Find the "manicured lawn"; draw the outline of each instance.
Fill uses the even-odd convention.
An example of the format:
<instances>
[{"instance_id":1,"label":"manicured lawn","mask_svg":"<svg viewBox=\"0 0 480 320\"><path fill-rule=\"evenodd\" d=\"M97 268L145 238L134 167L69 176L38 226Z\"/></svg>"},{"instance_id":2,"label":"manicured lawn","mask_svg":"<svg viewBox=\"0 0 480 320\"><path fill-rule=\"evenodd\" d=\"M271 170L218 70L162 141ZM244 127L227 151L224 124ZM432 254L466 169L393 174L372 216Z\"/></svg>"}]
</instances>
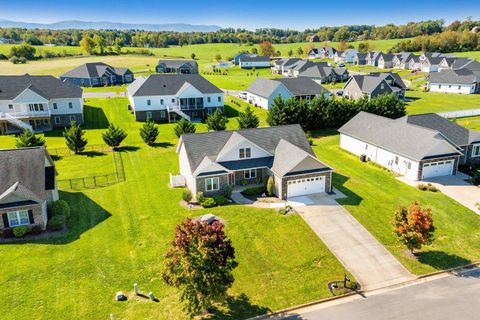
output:
<instances>
[{"instance_id":1,"label":"manicured lawn","mask_svg":"<svg viewBox=\"0 0 480 320\"><path fill-rule=\"evenodd\" d=\"M473 109L480 108L480 97L477 95L469 95L451 94L431 92L425 92L417 90L417 91L406 91L406 97L413 100L413 101L407 103L407 109L408 113L415 114L431 112L441 112L458 110Z\"/></svg>"},{"instance_id":2,"label":"manicured lawn","mask_svg":"<svg viewBox=\"0 0 480 320\"><path fill-rule=\"evenodd\" d=\"M471 117L455 119L458 124L468 128L471 129L475 130L480 131L480 117L476 116L478 117Z\"/></svg>"},{"instance_id":3,"label":"manicured lawn","mask_svg":"<svg viewBox=\"0 0 480 320\"><path fill-rule=\"evenodd\" d=\"M93 87L84 87L83 90L85 92L125 92L127 87L127 85L120 85L118 86L113 86Z\"/></svg>"},{"instance_id":4,"label":"manicured lawn","mask_svg":"<svg viewBox=\"0 0 480 320\"><path fill-rule=\"evenodd\" d=\"M88 99L85 113L88 143L97 144L102 142L100 134L110 121L126 130L129 135L124 143L129 146L121 151L127 181L107 187L76 192L62 191L60 196L72 206L72 216L65 236L23 243L0 244L0 282L5 290L0 290L0 312L3 319L107 319L112 312L116 319L187 319L178 300L178 292L165 286L160 277L162 258L173 235L174 226L186 217L192 217L211 212L225 219L227 233L233 241L239 266L234 273L236 279L229 298L217 319L239 319L329 296L327 281L342 279L344 269L316 235L310 229L298 215L282 216L272 210L233 205L219 208L189 211L179 205L183 189L169 189L168 184L169 174L178 172L178 158L174 148L178 141L169 124L160 125L160 134L157 147L148 147L142 143L138 134L139 123L133 122L133 116L128 112L126 99ZM62 158L57 162L60 177L67 178L94 172L112 172L106 160L108 156L77 156ZM138 282L143 293L153 291L159 299L159 303L129 301L120 303L113 301L116 291L131 292L134 282ZM65 147L59 130L46 135L48 147ZM14 136L0 136L0 147L13 146ZM226 107L229 114L234 116L240 107ZM236 120L232 117L228 127L237 128ZM197 131L206 131L205 125L198 124ZM265 110L254 109L259 115Z\"/></svg>"},{"instance_id":5,"label":"manicured lawn","mask_svg":"<svg viewBox=\"0 0 480 320\"><path fill-rule=\"evenodd\" d=\"M360 162L359 158L339 149L339 136L331 131L331 135L325 135L315 140L314 150L319 158L336 169L333 180L334 186L347 195L347 199L340 200L341 204L360 222L391 252L412 272L416 274L421 274L465 264L471 261L480 261L480 217L441 193L424 192L409 186L395 179L394 175L383 169ZM416 199L421 205L431 207L436 228L435 240L432 246L425 247L417 260L412 259L405 254L405 247L397 241L392 231L391 222L394 211L398 205L407 205Z\"/></svg>"},{"instance_id":6,"label":"manicured lawn","mask_svg":"<svg viewBox=\"0 0 480 320\"><path fill-rule=\"evenodd\" d=\"M88 177L93 176L114 173L115 171L113 156L112 152L107 152L103 153L99 152L86 152L85 154L59 157L59 158L54 157L56 166L58 173L57 179L67 179Z\"/></svg>"}]
</instances>

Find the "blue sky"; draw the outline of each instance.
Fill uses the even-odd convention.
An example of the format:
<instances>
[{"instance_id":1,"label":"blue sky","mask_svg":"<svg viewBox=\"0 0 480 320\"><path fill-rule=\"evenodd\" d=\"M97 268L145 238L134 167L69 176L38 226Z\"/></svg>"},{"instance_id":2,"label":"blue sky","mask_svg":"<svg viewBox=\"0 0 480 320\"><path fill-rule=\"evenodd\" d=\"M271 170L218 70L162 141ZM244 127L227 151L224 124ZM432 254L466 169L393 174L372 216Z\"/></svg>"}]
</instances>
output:
<instances>
[{"instance_id":1,"label":"blue sky","mask_svg":"<svg viewBox=\"0 0 480 320\"><path fill-rule=\"evenodd\" d=\"M335 1L255 0L226 1L208 0L158 1L150 0L84 0L80 1L26 0L0 0L0 19L47 23L66 20L103 21L135 23L173 23L214 24L222 26L241 27L252 29L263 27L288 28L301 30L321 26L330 26L350 24L368 24L383 25L387 23L402 23L413 21L442 18L449 22L471 16L475 19L480 18L480 0L461 0L451 1L439 0L389 1L379 0Z\"/></svg>"}]
</instances>

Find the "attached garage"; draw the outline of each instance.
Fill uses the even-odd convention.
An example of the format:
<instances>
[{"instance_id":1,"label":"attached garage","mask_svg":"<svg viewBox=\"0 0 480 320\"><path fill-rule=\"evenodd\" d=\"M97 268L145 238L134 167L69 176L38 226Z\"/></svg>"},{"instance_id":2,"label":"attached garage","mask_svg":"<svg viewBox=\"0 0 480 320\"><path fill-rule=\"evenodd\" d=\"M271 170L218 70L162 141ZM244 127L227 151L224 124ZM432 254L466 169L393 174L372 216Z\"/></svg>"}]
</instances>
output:
<instances>
[{"instance_id":1,"label":"attached garage","mask_svg":"<svg viewBox=\"0 0 480 320\"><path fill-rule=\"evenodd\" d=\"M453 160L444 160L446 161L431 162L423 164L422 171L422 179L425 179L437 177L449 175L453 174L454 170L454 165L455 161Z\"/></svg>"},{"instance_id":2,"label":"attached garage","mask_svg":"<svg viewBox=\"0 0 480 320\"><path fill-rule=\"evenodd\" d=\"M325 176L319 176L317 177L303 178L301 179L289 180L287 184L287 198L312 194L326 192L326 180Z\"/></svg>"}]
</instances>

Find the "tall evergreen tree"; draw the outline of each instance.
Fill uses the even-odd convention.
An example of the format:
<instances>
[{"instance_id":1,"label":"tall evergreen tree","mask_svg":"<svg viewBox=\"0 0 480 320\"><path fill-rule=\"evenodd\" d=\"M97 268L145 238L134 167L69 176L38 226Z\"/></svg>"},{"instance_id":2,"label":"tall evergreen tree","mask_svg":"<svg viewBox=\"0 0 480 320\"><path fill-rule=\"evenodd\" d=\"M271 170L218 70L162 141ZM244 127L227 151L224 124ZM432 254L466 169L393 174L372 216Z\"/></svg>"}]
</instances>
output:
<instances>
[{"instance_id":1,"label":"tall evergreen tree","mask_svg":"<svg viewBox=\"0 0 480 320\"><path fill-rule=\"evenodd\" d=\"M259 118L253 112L253 111L249 105L248 104L244 112L239 112L238 121L239 129L252 128L257 128L259 125Z\"/></svg>"},{"instance_id":2,"label":"tall evergreen tree","mask_svg":"<svg viewBox=\"0 0 480 320\"><path fill-rule=\"evenodd\" d=\"M276 126L288 124L287 119L287 115L285 112L285 104L283 99L279 96L278 97L274 99L272 107L269 110L267 114L267 118L266 120L270 127L271 126Z\"/></svg>"},{"instance_id":3,"label":"tall evergreen tree","mask_svg":"<svg viewBox=\"0 0 480 320\"><path fill-rule=\"evenodd\" d=\"M196 132L196 128L195 125L184 118L183 118L175 125L174 130L174 131L177 137L179 137L183 134L191 133L195 133Z\"/></svg>"},{"instance_id":4,"label":"tall evergreen tree","mask_svg":"<svg viewBox=\"0 0 480 320\"><path fill-rule=\"evenodd\" d=\"M103 139L106 144L114 149L118 147L121 143L127 136L127 134L124 130L119 128L112 124L110 124L106 132L103 133L102 136Z\"/></svg>"},{"instance_id":5,"label":"tall evergreen tree","mask_svg":"<svg viewBox=\"0 0 480 320\"><path fill-rule=\"evenodd\" d=\"M206 121L208 130L211 131L222 131L226 129L226 126L229 120L228 119L218 108L214 113L208 116Z\"/></svg>"},{"instance_id":6,"label":"tall evergreen tree","mask_svg":"<svg viewBox=\"0 0 480 320\"><path fill-rule=\"evenodd\" d=\"M146 121L140 129L140 135L146 144L150 146L154 144L157 138L159 133L158 128L155 124L155 123L151 121Z\"/></svg>"},{"instance_id":7,"label":"tall evergreen tree","mask_svg":"<svg viewBox=\"0 0 480 320\"><path fill-rule=\"evenodd\" d=\"M86 138L83 137L85 133L86 132L82 130L80 126L76 125L75 121L72 121L70 127L65 129L63 133L63 135L65 138L67 147L72 151L75 153L81 153L85 148L88 142Z\"/></svg>"},{"instance_id":8,"label":"tall evergreen tree","mask_svg":"<svg viewBox=\"0 0 480 320\"><path fill-rule=\"evenodd\" d=\"M16 147L18 148L22 148L40 146L45 146L45 141L42 137L38 136L33 132L27 129L23 130L21 134L17 136L16 141Z\"/></svg>"}]
</instances>

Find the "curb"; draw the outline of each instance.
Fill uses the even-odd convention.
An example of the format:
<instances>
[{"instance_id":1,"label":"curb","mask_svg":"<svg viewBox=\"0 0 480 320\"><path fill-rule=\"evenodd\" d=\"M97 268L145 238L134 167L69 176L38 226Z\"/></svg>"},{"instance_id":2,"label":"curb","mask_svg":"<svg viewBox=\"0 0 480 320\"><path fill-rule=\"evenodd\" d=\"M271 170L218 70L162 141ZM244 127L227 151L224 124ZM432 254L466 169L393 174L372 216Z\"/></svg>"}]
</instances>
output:
<instances>
[{"instance_id":1,"label":"curb","mask_svg":"<svg viewBox=\"0 0 480 320\"><path fill-rule=\"evenodd\" d=\"M480 267L480 261L476 261L469 264L461 266L439 271L434 272L418 276L415 279L392 285L379 288L372 290L361 290L343 295L326 298L291 307L283 309L266 314L245 319L248 320L259 320L268 319L275 316L281 316L281 315L292 311L319 304L327 303L328 302L338 300L359 294L381 290L398 287L409 284L413 284L419 280L425 279L439 275L444 274L446 275L454 271L472 268L476 267Z\"/></svg>"}]
</instances>

